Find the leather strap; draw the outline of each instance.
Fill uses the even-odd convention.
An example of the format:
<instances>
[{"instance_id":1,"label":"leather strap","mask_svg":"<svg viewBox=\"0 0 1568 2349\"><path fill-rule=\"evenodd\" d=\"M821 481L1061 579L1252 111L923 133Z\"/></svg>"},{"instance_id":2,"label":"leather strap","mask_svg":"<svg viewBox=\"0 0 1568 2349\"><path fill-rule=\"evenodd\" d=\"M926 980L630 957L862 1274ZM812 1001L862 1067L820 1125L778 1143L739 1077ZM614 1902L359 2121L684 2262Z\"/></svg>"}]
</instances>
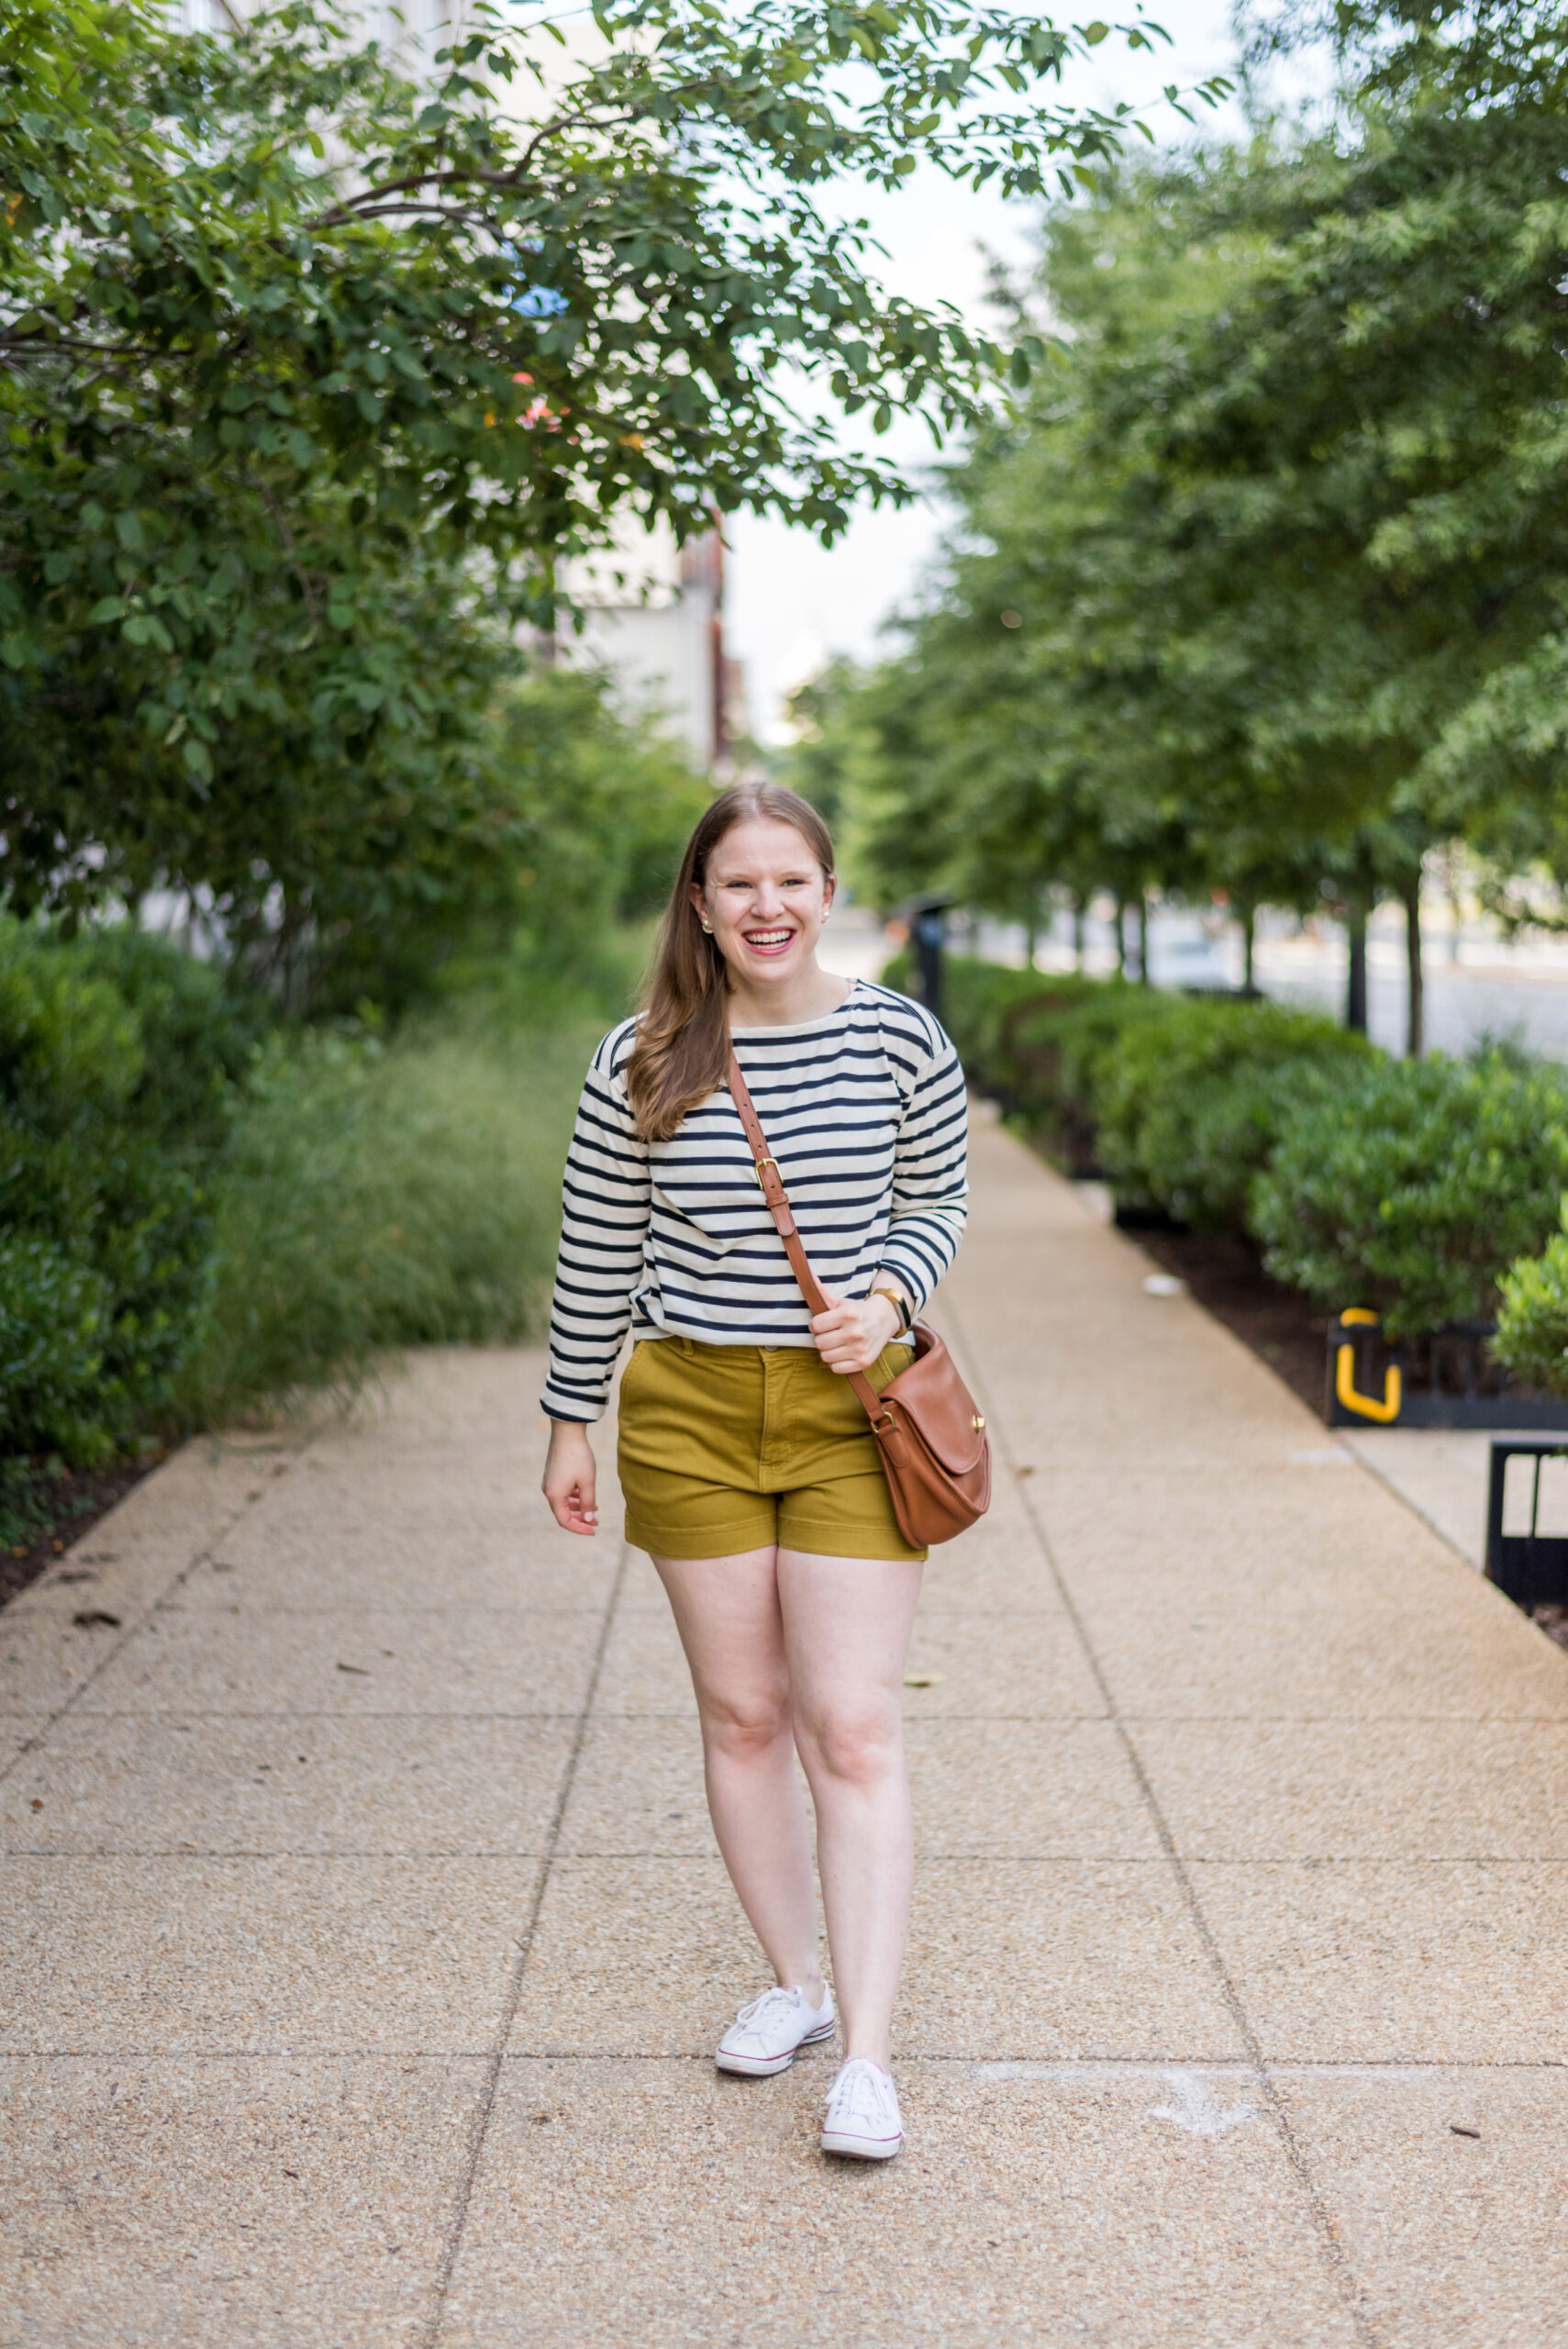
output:
<instances>
[{"instance_id":1,"label":"leather strap","mask_svg":"<svg viewBox=\"0 0 1568 2349\"><path fill-rule=\"evenodd\" d=\"M765 1134L733 1052L729 1053L726 1079L751 1150L756 1176L798 1283L813 1316L829 1309L829 1301L817 1280L806 1253L775 1160L770 1154ZM862 1373L846 1373L848 1382L874 1424L888 1417L879 1397Z\"/></svg>"}]
</instances>

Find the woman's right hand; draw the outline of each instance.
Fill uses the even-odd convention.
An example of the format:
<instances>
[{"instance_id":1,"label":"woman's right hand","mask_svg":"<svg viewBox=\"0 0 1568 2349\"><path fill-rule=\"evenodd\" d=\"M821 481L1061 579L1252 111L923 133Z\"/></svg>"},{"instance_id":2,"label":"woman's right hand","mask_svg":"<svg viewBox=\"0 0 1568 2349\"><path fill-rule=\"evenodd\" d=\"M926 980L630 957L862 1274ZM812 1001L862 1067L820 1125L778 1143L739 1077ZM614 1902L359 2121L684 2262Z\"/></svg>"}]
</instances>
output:
<instances>
[{"instance_id":1,"label":"woman's right hand","mask_svg":"<svg viewBox=\"0 0 1568 2349\"><path fill-rule=\"evenodd\" d=\"M596 1534L595 1464L584 1424L557 1419L552 1423L541 1489L559 1525L574 1534Z\"/></svg>"}]
</instances>

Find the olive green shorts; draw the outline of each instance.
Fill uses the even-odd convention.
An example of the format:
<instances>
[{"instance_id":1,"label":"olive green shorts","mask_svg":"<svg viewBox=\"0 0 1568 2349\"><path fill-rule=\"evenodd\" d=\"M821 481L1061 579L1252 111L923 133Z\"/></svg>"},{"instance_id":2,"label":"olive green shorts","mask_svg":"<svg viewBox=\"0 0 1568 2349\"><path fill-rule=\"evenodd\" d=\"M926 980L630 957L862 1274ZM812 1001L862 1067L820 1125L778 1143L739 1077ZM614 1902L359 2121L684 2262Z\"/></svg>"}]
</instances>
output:
<instances>
[{"instance_id":1,"label":"olive green shorts","mask_svg":"<svg viewBox=\"0 0 1568 2349\"><path fill-rule=\"evenodd\" d=\"M667 1336L636 1342L622 1379L618 1412L617 1471L626 1503L628 1540L658 1557L714 1558L774 1544L814 1554L890 1560L922 1560L927 1553L907 1543L896 1522L866 1413L846 1379L827 1368L814 1347L717 1346ZM907 1347L894 1345L885 1350L866 1375L878 1390L910 1360Z\"/></svg>"}]
</instances>

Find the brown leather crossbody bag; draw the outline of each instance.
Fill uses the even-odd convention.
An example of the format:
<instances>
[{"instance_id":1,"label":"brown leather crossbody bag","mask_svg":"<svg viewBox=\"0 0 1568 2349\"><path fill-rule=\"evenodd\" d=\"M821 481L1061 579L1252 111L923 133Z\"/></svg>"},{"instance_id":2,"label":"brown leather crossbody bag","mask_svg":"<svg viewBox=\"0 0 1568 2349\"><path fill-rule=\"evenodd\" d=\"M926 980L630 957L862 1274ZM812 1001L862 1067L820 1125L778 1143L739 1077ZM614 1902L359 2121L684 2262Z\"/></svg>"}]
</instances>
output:
<instances>
[{"instance_id":1,"label":"brown leather crossbody bag","mask_svg":"<svg viewBox=\"0 0 1568 2349\"><path fill-rule=\"evenodd\" d=\"M974 1523L989 1507L991 1470L985 1423L939 1334L917 1320L912 1325L913 1360L878 1393L862 1373L850 1373L847 1379L868 1415L899 1527L911 1546L925 1547L947 1542ZM829 1303L807 1259L778 1169L734 1054L730 1054L727 1081L751 1149L756 1176L811 1314L828 1311Z\"/></svg>"}]
</instances>

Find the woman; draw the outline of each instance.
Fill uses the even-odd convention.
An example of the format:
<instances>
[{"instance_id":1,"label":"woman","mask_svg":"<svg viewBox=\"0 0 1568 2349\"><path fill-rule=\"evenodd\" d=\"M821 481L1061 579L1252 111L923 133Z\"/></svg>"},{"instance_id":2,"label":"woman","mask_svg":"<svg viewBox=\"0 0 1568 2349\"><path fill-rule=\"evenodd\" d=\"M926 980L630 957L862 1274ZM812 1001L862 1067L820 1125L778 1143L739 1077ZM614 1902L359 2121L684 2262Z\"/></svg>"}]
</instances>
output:
<instances>
[{"instance_id":1,"label":"woman","mask_svg":"<svg viewBox=\"0 0 1568 2349\"><path fill-rule=\"evenodd\" d=\"M795 1756L813 1794L823 1901L846 2055L828 2099L823 2150L878 2160L896 2154L904 2137L889 2065L891 2019L906 1935L913 1869L912 1826L902 1747L901 1687L924 1556L900 1535L865 1414L844 1375L862 1370L878 1389L908 1361L905 1332L955 1253L965 1220L966 1108L962 1070L940 1026L906 997L821 970L816 953L834 894L833 844L817 811L788 789L762 784L719 796L693 833L663 924L644 1012L613 1030L594 1056L569 1157L545 1408L553 1420L543 1488L560 1525L584 1536L596 1531L595 1469L585 1425L602 1414L627 1327L635 1340L620 1392L618 1460L629 1541L650 1553L674 1609L700 1711L709 1813L731 1879L776 1978L721 2037L721 2068L762 2076L784 2070L799 2047L832 2037L838 2017L820 1967L810 1839ZM830 1308L812 1319L762 1199L752 1155L724 1078L733 1047Z\"/></svg>"}]
</instances>

